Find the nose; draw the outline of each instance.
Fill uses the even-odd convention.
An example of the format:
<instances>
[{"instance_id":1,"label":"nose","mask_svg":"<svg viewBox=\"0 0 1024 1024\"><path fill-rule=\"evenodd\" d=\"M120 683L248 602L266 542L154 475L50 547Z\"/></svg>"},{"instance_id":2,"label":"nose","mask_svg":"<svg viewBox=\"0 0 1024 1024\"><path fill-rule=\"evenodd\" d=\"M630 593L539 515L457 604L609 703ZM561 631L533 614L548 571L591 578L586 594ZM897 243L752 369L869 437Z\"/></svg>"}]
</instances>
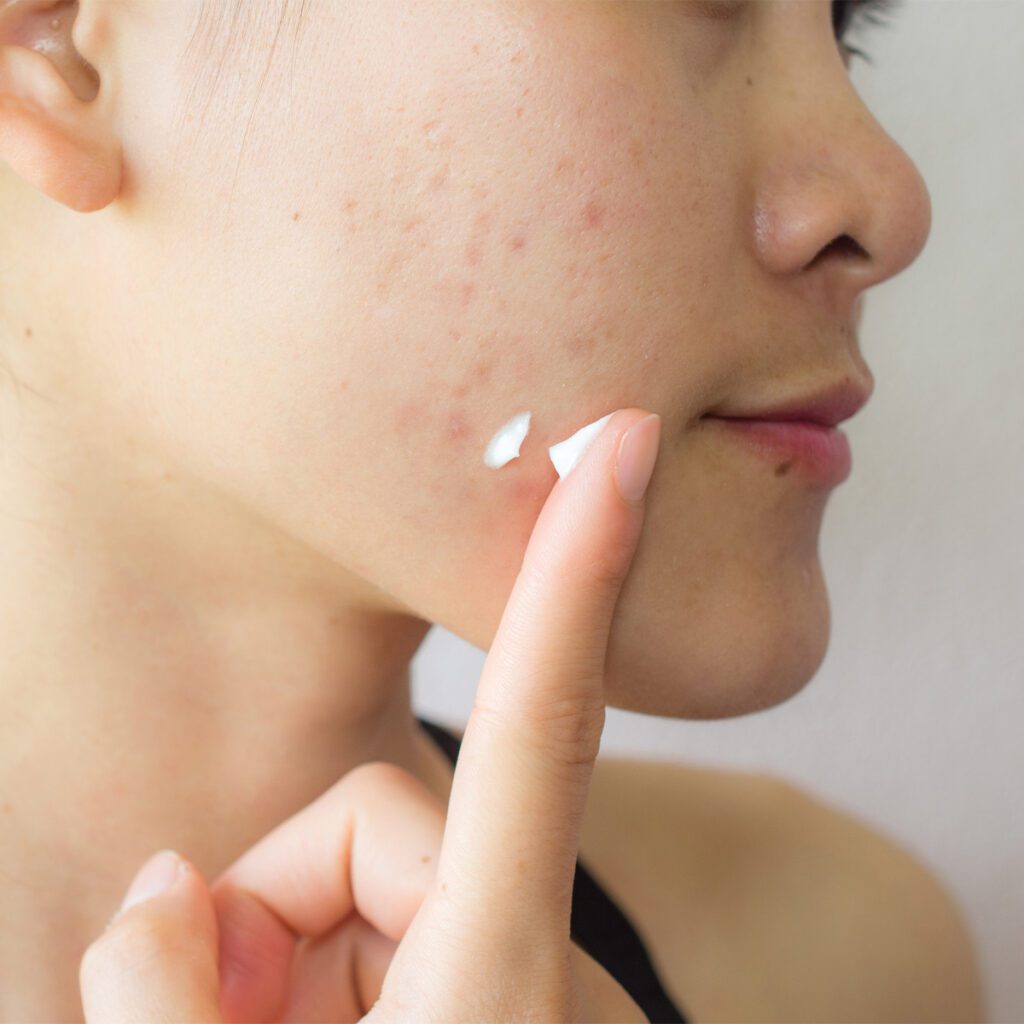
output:
<instances>
[{"instance_id":1,"label":"nose","mask_svg":"<svg viewBox=\"0 0 1024 1024\"><path fill-rule=\"evenodd\" d=\"M758 112L758 175L754 192L752 228L757 259L773 275L799 275L802 283L815 289L843 320L856 315L859 297L871 286L894 276L914 261L924 246L931 228L931 199L918 167L870 113L852 84L831 39L828 52L822 45L811 59L787 62L765 93Z\"/></svg>"}]
</instances>

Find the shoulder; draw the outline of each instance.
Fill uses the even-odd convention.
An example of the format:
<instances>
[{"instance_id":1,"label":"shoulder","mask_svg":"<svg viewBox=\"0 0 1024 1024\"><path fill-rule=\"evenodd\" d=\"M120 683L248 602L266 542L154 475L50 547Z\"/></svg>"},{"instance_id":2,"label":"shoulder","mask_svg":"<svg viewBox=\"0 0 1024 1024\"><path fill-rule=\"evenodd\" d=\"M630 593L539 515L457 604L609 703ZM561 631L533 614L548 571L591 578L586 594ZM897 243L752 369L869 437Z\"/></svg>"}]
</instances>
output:
<instances>
[{"instance_id":1,"label":"shoulder","mask_svg":"<svg viewBox=\"0 0 1024 1024\"><path fill-rule=\"evenodd\" d=\"M834 1019L948 1021L982 1021L982 996L970 935L958 906L935 873L892 838L798 786L773 775L660 762L610 759L597 762L581 848L648 935L656 963L674 994L697 1017Z\"/></svg>"}]
</instances>

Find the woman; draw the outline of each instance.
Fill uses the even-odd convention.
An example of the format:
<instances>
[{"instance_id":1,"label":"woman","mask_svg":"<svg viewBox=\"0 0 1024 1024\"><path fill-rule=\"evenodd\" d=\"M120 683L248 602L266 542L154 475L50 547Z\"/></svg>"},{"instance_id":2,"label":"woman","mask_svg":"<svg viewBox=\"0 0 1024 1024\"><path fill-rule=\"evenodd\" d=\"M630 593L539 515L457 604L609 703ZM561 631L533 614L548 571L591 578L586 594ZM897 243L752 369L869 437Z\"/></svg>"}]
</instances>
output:
<instances>
[{"instance_id":1,"label":"woman","mask_svg":"<svg viewBox=\"0 0 1024 1024\"><path fill-rule=\"evenodd\" d=\"M353 1019L366 1010L394 954L395 996L445 1001L432 1019L549 1015L557 1004L588 1019L656 1018L656 1006L616 961L571 943L572 983L555 946L551 1003L530 968L493 980L532 912L545 936L562 934L575 837L609 897L632 914L678 1019L979 1019L976 982L960 920L940 885L892 844L760 777L600 761L582 814L602 714L576 696L555 716L535 715L535 749L504 686L529 679L536 709L601 657L602 704L666 716L709 719L740 715L783 703L810 681L826 653L830 613L816 545L825 503L849 466L765 451L722 417L756 416L821 395L834 419L852 416L873 387L855 335L865 292L914 261L930 229L929 195L914 165L865 109L848 79L850 2L616 2L325 0L6 0L0 11L0 112L4 470L0 476L4 843L0 855L0 1014L3 1020L80 1020L199 1015L231 973L223 1019L296 1019ZM392 918L345 939L371 980L339 994L340 943L307 946L308 976L283 979L293 940L262 908L290 885L308 916L348 840L328 831L354 813L380 868L377 896ZM453 760L409 708L409 661L434 621L491 653L461 764L458 828L449 817L449 872L436 862L453 782ZM624 433L652 412L661 418L656 468L645 500L615 505L610 474ZM161 846L179 850L193 867L179 905L154 895L103 929L137 867ZM546 448L617 409L573 473L559 481ZM526 409L533 418L518 457L495 469L481 458L495 432ZM574 769L564 793L538 768L568 736ZM543 805L545 826L526 842L484 849ZM796 886L796 827L821 842ZM441 907L459 907L464 947L445 941ZM530 885L501 888L519 859ZM445 904L435 874L459 890ZM519 577L529 540L535 572ZM865 900L836 917L847 893Z\"/></svg>"}]
</instances>

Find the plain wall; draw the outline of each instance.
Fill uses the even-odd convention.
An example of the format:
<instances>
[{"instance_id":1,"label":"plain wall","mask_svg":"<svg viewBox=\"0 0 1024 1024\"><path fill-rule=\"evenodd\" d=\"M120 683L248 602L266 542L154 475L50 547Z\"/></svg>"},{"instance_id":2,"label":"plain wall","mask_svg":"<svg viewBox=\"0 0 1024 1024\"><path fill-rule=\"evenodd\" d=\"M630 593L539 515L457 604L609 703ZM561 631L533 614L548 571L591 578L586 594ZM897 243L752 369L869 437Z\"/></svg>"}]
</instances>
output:
<instances>
[{"instance_id":1,"label":"plain wall","mask_svg":"<svg viewBox=\"0 0 1024 1024\"><path fill-rule=\"evenodd\" d=\"M855 62L852 78L875 116L919 165L934 201L932 234L919 260L899 277L869 291L861 331L861 348L877 380L872 401L845 429L854 450L854 473L829 499L820 545L832 610L831 642L825 664L800 695L772 710L716 723L659 719L609 709L601 751L770 771L871 822L909 848L943 878L962 907L978 947L991 1022L1024 1021L1024 754L1019 736L1024 705L1024 274L1024 3L1020 0L908 0L885 27L872 27L850 40L867 48L876 66ZM436 626L412 665L416 713L450 725L466 722L485 655Z\"/></svg>"}]
</instances>

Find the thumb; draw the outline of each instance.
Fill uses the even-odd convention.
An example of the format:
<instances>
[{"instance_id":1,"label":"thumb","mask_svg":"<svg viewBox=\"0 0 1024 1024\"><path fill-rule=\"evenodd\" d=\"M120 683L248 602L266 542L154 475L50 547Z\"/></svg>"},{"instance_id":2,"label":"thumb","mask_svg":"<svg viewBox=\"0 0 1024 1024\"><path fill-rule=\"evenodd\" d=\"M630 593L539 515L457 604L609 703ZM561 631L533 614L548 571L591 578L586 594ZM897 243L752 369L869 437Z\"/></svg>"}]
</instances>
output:
<instances>
[{"instance_id":1,"label":"thumb","mask_svg":"<svg viewBox=\"0 0 1024 1024\"><path fill-rule=\"evenodd\" d=\"M122 905L101 936L86 949L79 967L79 982L86 1024L125 1024L146 1020L187 1021L191 1024L220 1024L217 920L209 890L199 870L171 850L163 850L151 857L136 875Z\"/></svg>"}]
</instances>

